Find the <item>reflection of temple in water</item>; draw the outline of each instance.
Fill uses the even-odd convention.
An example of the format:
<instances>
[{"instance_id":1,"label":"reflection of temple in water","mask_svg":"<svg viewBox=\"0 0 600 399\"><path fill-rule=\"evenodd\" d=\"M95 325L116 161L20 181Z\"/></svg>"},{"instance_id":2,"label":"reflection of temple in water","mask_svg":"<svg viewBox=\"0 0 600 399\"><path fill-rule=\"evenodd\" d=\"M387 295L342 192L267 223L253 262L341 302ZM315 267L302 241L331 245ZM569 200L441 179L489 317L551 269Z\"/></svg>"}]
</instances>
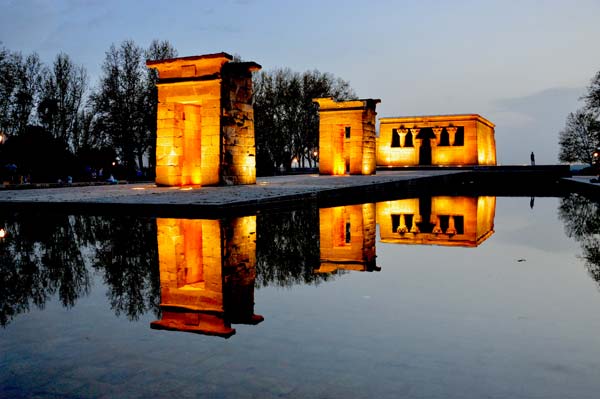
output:
<instances>
[{"instance_id":1,"label":"reflection of temple in water","mask_svg":"<svg viewBox=\"0 0 600 399\"><path fill-rule=\"evenodd\" d=\"M323 208L319 210L320 241L320 267L314 272L321 273L331 273L337 270L350 270L367 271L380 270L375 263L375 241L376 237L375 220L375 203L369 203L360 205L345 206L330 208Z\"/></svg>"},{"instance_id":2,"label":"reflection of temple in water","mask_svg":"<svg viewBox=\"0 0 600 399\"><path fill-rule=\"evenodd\" d=\"M436 196L381 202L377 204L377 221L379 225L381 241L387 243L418 244L432 244L436 245L476 247L494 233L493 228L495 212L495 197L460 197Z\"/></svg>"},{"instance_id":3,"label":"reflection of temple in water","mask_svg":"<svg viewBox=\"0 0 600 399\"><path fill-rule=\"evenodd\" d=\"M231 328L231 324L256 324L262 321L264 317L254 314L254 290L256 258L256 216L250 216L226 220L157 219L158 235L158 248L160 267L161 301L162 319L151 323L151 328L193 332L228 337L235 334L235 329Z\"/></svg>"},{"instance_id":4,"label":"reflection of temple in water","mask_svg":"<svg viewBox=\"0 0 600 399\"><path fill-rule=\"evenodd\" d=\"M264 318L254 314L254 286L256 278L256 215L225 220L157 219L158 241L158 254L160 265L161 304L162 318L151 323L152 328L193 332L228 337L236 333L231 324L257 324ZM492 235L495 212L495 197L463 197L435 196L319 209L319 239L315 243L315 235L308 234L313 249L318 245L320 261L314 273L334 273L338 271L380 271L376 264L376 222L379 226L381 243L419 244L475 247ZM272 246L273 242L264 242L263 246Z\"/></svg>"}]
</instances>

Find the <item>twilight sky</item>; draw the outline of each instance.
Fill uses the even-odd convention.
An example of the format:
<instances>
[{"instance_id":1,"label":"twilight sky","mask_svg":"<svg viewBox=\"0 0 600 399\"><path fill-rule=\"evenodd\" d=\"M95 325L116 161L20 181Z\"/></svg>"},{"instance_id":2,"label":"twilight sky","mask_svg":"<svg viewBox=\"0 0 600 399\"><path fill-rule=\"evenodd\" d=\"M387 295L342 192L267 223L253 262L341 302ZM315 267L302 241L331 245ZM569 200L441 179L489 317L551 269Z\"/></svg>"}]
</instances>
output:
<instances>
[{"instance_id":1,"label":"twilight sky","mask_svg":"<svg viewBox=\"0 0 600 399\"><path fill-rule=\"evenodd\" d=\"M267 70L279 67L289 67L294 70L318 69L348 80L360 98L380 98L383 102L377 107L378 117L459 113L478 113L495 123L498 158L500 164L529 163L529 151L535 151L538 164L557 162L558 136L567 115L581 105L579 98L600 66L600 2L596 0L444 1L366 1L184 0L157 1L101 0L0 0L0 40L5 47L27 53L37 51L45 63L50 64L57 53L64 50L77 63L86 66L94 86L106 51L111 44L130 39L145 47L155 38L170 41L182 57L224 51L259 63Z\"/></svg>"}]
</instances>

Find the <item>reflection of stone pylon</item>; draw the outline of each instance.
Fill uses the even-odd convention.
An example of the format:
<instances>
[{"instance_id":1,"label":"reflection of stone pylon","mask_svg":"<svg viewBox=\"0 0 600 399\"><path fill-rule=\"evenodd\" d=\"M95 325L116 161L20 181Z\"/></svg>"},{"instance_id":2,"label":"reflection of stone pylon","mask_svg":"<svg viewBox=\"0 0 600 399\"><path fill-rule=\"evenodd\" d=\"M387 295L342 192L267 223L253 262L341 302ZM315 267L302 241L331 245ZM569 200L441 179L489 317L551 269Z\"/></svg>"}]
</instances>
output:
<instances>
[{"instance_id":1,"label":"reflection of stone pylon","mask_svg":"<svg viewBox=\"0 0 600 399\"><path fill-rule=\"evenodd\" d=\"M262 321L262 316L254 315L254 288L256 257L256 243L255 239L256 223L254 215L229 221L176 219L157 219L161 290L161 301L162 319L151 323L151 328L192 332L227 337L235 334L235 329L231 328L231 324L256 324Z\"/></svg>"},{"instance_id":2,"label":"reflection of stone pylon","mask_svg":"<svg viewBox=\"0 0 600 399\"><path fill-rule=\"evenodd\" d=\"M375 203L356 205L319 209L320 241L320 267L314 272L323 273L331 273L337 270L376 271L381 270L376 266L375 243L376 234L375 215Z\"/></svg>"}]
</instances>

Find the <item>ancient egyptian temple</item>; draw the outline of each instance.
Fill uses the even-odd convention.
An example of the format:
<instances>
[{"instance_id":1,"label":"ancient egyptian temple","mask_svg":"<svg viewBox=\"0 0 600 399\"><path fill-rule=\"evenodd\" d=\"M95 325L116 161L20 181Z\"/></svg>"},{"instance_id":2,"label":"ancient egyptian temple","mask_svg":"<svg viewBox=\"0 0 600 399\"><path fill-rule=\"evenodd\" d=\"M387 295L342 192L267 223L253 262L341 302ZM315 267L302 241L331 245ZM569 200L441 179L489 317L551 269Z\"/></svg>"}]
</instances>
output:
<instances>
[{"instance_id":1,"label":"ancient egyptian temple","mask_svg":"<svg viewBox=\"0 0 600 399\"><path fill-rule=\"evenodd\" d=\"M317 98L312 100L319 104L319 173L323 175L342 175L346 173L354 175L370 175L376 173L376 162L375 153L376 149L375 108L380 99L367 99L337 102L332 98Z\"/></svg>"},{"instance_id":2,"label":"ancient egyptian temple","mask_svg":"<svg viewBox=\"0 0 600 399\"><path fill-rule=\"evenodd\" d=\"M494 124L477 114L466 114L464 115L452 115L380 118L380 133L377 139L377 166L425 166L429 165L446 166L475 165L496 165L496 150L494 134Z\"/></svg>"},{"instance_id":3,"label":"ancient egyptian temple","mask_svg":"<svg viewBox=\"0 0 600 399\"><path fill-rule=\"evenodd\" d=\"M252 101L252 72L259 70L261 66L253 62L232 62L233 57L225 53L213 54L147 62L148 67L158 70L158 97L156 163L156 184L170 186L195 185L223 185L252 184L256 183L254 124Z\"/></svg>"}]
</instances>

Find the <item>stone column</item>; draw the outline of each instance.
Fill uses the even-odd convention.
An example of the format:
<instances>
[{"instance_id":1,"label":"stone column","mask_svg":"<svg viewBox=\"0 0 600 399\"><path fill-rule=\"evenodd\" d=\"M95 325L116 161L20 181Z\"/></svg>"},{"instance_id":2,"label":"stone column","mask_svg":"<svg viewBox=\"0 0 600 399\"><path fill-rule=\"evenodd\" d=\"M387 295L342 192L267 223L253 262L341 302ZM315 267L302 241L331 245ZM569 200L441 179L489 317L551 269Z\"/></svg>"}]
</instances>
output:
<instances>
[{"instance_id":1,"label":"stone column","mask_svg":"<svg viewBox=\"0 0 600 399\"><path fill-rule=\"evenodd\" d=\"M422 217L419 215L414 214L416 215L413 218L413 222L411 227L410 228L410 233L418 234L420 231L417 225L417 222L422 220Z\"/></svg>"},{"instance_id":2,"label":"stone column","mask_svg":"<svg viewBox=\"0 0 600 399\"><path fill-rule=\"evenodd\" d=\"M449 141L450 145L453 145L455 140L455 136L457 129L457 127L451 126L447 126L446 129L449 135Z\"/></svg>"},{"instance_id":3,"label":"stone column","mask_svg":"<svg viewBox=\"0 0 600 399\"><path fill-rule=\"evenodd\" d=\"M435 219L435 225L432 231L432 233L437 235L438 234L443 233L441 229L440 222L440 218L436 216Z\"/></svg>"},{"instance_id":4,"label":"stone column","mask_svg":"<svg viewBox=\"0 0 600 399\"><path fill-rule=\"evenodd\" d=\"M449 226L445 233L449 235L455 235L457 232L455 227L454 216L450 216L449 219Z\"/></svg>"},{"instance_id":5,"label":"stone column","mask_svg":"<svg viewBox=\"0 0 600 399\"><path fill-rule=\"evenodd\" d=\"M405 216L404 214L401 214L398 228L396 232L401 235L403 235L409 231L409 230L406 225Z\"/></svg>"},{"instance_id":6,"label":"stone column","mask_svg":"<svg viewBox=\"0 0 600 399\"><path fill-rule=\"evenodd\" d=\"M422 145L422 139L418 139L415 137L419 134L420 128L413 127L415 128L410 128L410 130L413 136L413 142L415 150L414 155L414 164L417 165L419 164L419 160L420 148Z\"/></svg>"},{"instance_id":7,"label":"stone column","mask_svg":"<svg viewBox=\"0 0 600 399\"><path fill-rule=\"evenodd\" d=\"M403 147L405 146L405 142L407 133L408 133L409 129L401 127L402 128L398 128L397 131L399 135L400 139L400 146ZM414 142L414 136L413 138L413 144Z\"/></svg>"},{"instance_id":8,"label":"stone column","mask_svg":"<svg viewBox=\"0 0 600 399\"><path fill-rule=\"evenodd\" d=\"M433 132L435 135L436 139L435 141L437 145L441 144L441 134L443 130L443 128L439 127L436 127L432 128ZM432 145L433 147L433 142Z\"/></svg>"}]
</instances>

